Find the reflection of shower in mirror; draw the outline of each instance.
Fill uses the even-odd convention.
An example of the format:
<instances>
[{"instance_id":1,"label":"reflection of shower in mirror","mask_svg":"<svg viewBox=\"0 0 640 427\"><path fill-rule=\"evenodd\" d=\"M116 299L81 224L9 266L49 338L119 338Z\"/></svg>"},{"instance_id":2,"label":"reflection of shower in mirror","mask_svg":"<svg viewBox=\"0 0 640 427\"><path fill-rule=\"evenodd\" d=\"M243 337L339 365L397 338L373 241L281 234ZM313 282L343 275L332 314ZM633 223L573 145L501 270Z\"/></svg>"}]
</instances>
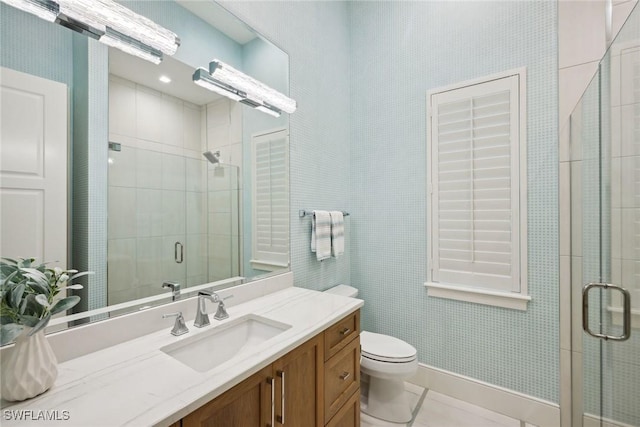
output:
<instances>
[{"instance_id":1,"label":"reflection of shower in mirror","mask_svg":"<svg viewBox=\"0 0 640 427\"><path fill-rule=\"evenodd\" d=\"M220 157L220 151L216 151L212 153L211 151L207 151L203 153L203 155L208 161L214 165L219 164L221 164Z\"/></svg>"}]
</instances>

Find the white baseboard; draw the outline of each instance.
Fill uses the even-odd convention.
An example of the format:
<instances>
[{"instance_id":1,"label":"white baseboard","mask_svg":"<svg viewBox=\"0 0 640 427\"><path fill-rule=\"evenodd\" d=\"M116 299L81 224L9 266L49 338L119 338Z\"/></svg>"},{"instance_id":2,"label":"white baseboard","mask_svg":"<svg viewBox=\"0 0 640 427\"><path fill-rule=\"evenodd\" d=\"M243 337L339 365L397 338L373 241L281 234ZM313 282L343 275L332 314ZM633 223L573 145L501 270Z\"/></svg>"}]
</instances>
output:
<instances>
[{"instance_id":1,"label":"white baseboard","mask_svg":"<svg viewBox=\"0 0 640 427\"><path fill-rule=\"evenodd\" d=\"M590 414L584 414L583 421L583 427L634 427L634 426L627 424L619 422L615 422L609 419L605 418L602 419L602 424L600 418L594 415Z\"/></svg>"},{"instance_id":2,"label":"white baseboard","mask_svg":"<svg viewBox=\"0 0 640 427\"><path fill-rule=\"evenodd\" d=\"M484 408L537 426L550 427L560 427L560 409L558 404L540 399L504 388L450 372L423 364L419 364L418 373L408 381L420 386Z\"/></svg>"}]
</instances>

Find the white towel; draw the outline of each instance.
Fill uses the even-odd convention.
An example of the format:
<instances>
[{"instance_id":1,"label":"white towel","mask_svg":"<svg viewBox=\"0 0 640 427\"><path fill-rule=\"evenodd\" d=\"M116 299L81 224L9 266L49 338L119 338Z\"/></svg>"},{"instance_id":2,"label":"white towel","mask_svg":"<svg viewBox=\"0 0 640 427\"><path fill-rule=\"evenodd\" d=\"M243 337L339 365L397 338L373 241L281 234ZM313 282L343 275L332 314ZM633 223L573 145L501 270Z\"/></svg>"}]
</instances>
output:
<instances>
[{"instance_id":1,"label":"white towel","mask_svg":"<svg viewBox=\"0 0 640 427\"><path fill-rule=\"evenodd\" d=\"M336 258L344 253L344 217L342 211L331 211L329 212L331 219L331 249L332 255Z\"/></svg>"},{"instance_id":2,"label":"white towel","mask_svg":"<svg viewBox=\"0 0 640 427\"><path fill-rule=\"evenodd\" d=\"M316 253L317 260L321 261L330 257L331 255L331 218L329 212L313 210L312 225L311 250Z\"/></svg>"}]
</instances>

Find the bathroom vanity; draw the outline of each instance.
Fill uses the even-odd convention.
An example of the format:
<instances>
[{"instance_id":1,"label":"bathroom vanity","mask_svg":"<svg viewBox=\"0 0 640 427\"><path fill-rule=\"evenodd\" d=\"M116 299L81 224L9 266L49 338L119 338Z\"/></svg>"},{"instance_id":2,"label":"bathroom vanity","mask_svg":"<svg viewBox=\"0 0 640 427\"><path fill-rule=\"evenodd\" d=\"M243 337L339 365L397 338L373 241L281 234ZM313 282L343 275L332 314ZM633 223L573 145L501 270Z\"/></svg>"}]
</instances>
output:
<instances>
[{"instance_id":1,"label":"bathroom vanity","mask_svg":"<svg viewBox=\"0 0 640 427\"><path fill-rule=\"evenodd\" d=\"M356 427L360 425L359 393L360 381L359 310L347 316L244 381L175 423L171 427L198 427L208 425L230 425L275 426L288 424L295 426L327 426Z\"/></svg>"},{"instance_id":2,"label":"bathroom vanity","mask_svg":"<svg viewBox=\"0 0 640 427\"><path fill-rule=\"evenodd\" d=\"M205 328L193 328L193 314L187 310L196 304L195 298L177 302L173 307L162 306L146 316L186 309L185 316L190 333L177 337L170 334L171 320L163 322L163 329L67 360L59 364L59 376L53 388L42 395L24 402L2 403L3 414L10 410L12 414L42 411L65 411L69 418L64 424L71 426L104 425L112 426L127 425L189 426L216 425L358 426L360 370L359 321L361 300L289 286L261 296L246 298L238 288L233 289L235 305L228 304L229 320L215 321ZM272 324L280 328L275 335L259 343L240 347L236 354L207 370L195 369L170 351L183 343L185 348L212 337L223 337L218 331L232 331L243 322L253 322L266 328ZM2 418L3 426L32 425L33 419L21 420ZM59 421L38 420L38 425L59 425ZM220 345L210 355L226 351L228 346ZM80 327L65 334L82 333Z\"/></svg>"}]
</instances>

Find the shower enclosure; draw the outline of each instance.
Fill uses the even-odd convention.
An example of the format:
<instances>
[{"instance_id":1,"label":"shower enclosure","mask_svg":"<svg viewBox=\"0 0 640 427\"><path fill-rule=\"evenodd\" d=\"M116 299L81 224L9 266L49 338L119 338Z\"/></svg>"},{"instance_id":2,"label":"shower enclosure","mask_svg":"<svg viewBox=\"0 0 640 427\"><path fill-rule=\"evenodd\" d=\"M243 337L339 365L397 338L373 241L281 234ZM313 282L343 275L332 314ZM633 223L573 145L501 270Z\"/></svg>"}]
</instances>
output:
<instances>
[{"instance_id":1,"label":"shower enclosure","mask_svg":"<svg viewBox=\"0 0 640 427\"><path fill-rule=\"evenodd\" d=\"M573 422L574 426L640 426L640 10L636 7L601 63L597 73L571 116L571 160L570 165L571 201L572 370Z\"/></svg>"},{"instance_id":2,"label":"shower enclosure","mask_svg":"<svg viewBox=\"0 0 640 427\"><path fill-rule=\"evenodd\" d=\"M178 282L182 288L239 276L243 265L240 261L241 224L240 219L240 164L231 164L229 155L223 163L220 148L230 140L241 141L241 129L231 131L229 104L226 100L216 100L203 104L197 104L150 88L115 75L109 75L109 154L108 179L107 304L113 305L162 294L169 294L169 290L161 286L166 282ZM240 116L234 123L242 121Z\"/></svg>"}]
</instances>

